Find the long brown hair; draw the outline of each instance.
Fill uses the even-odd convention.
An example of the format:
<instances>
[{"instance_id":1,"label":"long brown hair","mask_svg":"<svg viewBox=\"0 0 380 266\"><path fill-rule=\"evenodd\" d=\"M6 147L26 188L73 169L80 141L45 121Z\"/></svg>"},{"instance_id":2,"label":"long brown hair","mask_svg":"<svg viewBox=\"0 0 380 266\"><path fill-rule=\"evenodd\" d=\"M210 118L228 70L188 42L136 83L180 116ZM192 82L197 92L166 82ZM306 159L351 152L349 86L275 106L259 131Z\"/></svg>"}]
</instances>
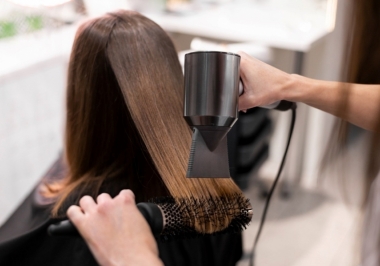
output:
<instances>
[{"instance_id":1,"label":"long brown hair","mask_svg":"<svg viewBox=\"0 0 380 266\"><path fill-rule=\"evenodd\" d=\"M67 112L65 152L69 173L61 188L55 190L58 196L52 215L56 215L69 204L76 203L83 194L97 195L104 184L114 179L135 192L137 201L143 201L153 197L167 195L183 199L206 199L210 201L222 197L234 200L234 195L242 193L231 179L186 179L186 171L191 141L191 131L182 116L183 82L183 75L173 43L164 31L156 24L138 13L129 11L117 11L89 21L81 26L77 32L70 59L67 92ZM201 232L208 233L224 229L233 217L226 215L224 219L219 218L207 224L195 224L196 229Z\"/></svg>"},{"instance_id":2,"label":"long brown hair","mask_svg":"<svg viewBox=\"0 0 380 266\"><path fill-rule=\"evenodd\" d=\"M341 113L345 113L349 107L348 104L348 99L350 92L350 87L348 83L370 84L380 84L380 77L379 73L380 67L380 48L379 44L380 28L380 2L376 0L352 0L350 7L347 24L347 36L346 57L344 61L343 78L348 84L342 85L347 87L342 97L345 99L340 106L336 106ZM352 127L347 121L339 120L336 123L331 135L326 153L322 162L322 170L326 166L344 151L348 144L348 135ZM370 143L365 178L364 195L367 195L370 186L379 171L380 161L380 119L379 119Z\"/></svg>"},{"instance_id":3,"label":"long brown hair","mask_svg":"<svg viewBox=\"0 0 380 266\"><path fill-rule=\"evenodd\" d=\"M352 44L349 58L350 58L348 66L348 81L353 83L368 84L380 84L380 27L380 2L376 0L368 0L364 1L358 0L353 0L353 9ZM377 122L369 150L366 174L366 182L365 189L368 193L369 188L379 171L380 161L380 118Z\"/></svg>"}]
</instances>

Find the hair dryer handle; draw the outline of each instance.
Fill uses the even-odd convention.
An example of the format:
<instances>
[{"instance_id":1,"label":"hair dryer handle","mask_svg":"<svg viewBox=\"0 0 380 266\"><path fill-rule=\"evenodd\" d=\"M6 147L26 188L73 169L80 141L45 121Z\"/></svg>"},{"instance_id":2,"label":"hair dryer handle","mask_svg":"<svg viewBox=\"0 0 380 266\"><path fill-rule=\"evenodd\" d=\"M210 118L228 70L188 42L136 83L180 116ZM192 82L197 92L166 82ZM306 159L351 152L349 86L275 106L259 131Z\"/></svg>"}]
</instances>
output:
<instances>
[{"instance_id":1,"label":"hair dryer handle","mask_svg":"<svg viewBox=\"0 0 380 266\"><path fill-rule=\"evenodd\" d=\"M287 100L280 100L282 101L278 101L266 106L259 106L259 107L268 109L272 109L280 111L286 111L292 109L296 109L297 106L295 102L285 101Z\"/></svg>"},{"instance_id":2,"label":"hair dryer handle","mask_svg":"<svg viewBox=\"0 0 380 266\"><path fill-rule=\"evenodd\" d=\"M297 106L296 103L283 100L272 103L272 104L264 106L259 106L259 107L267 109L273 109L281 111L286 111L292 109L296 109ZM239 85L239 96L243 94L244 90L244 84L243 86L242 80L240 80Z\"/></svg>"}]
</instances>

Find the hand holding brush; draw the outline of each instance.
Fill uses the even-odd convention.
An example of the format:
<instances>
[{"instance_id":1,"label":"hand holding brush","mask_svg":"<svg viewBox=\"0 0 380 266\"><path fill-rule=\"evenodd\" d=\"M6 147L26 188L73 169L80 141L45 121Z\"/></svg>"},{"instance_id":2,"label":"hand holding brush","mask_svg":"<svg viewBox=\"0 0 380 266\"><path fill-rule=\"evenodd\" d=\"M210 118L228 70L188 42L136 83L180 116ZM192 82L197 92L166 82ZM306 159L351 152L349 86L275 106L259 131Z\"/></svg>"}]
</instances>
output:
<instances>
[{"instance_id":1,"label":"hand holding brush","mask_svg":"<svg viewBox=\"0 0 380 266\"><path fill-rule=\"evenodd\" d=\"M153 234L160 237L163 241L188 238L200 236L206 234L221 234L231 232L239 232L246 228L252 217L252 210L249 201L241 193L227 197L195 199L175 199L171 197L160 198L156 199L149 203L141 203L137 204L137 208L140 213L148 224ZM98 195L97 205L92 198L88 196L83 197L80 201L80 206L72 206L68 209L67 214L70 219L74 224L67 220L49 226L48 233L53 236L69 236L78 235L78 230L88 230L84 225L80 224L78 229L76 218L84 218L78 222L87 219L91 227L98 222L90 220L96 217L96 215L105 216L109 207L116 203L122 195L133 194L130 190L122 190L119 195L113 199L107 194ZM123 224L125 217L120 217L122 211L120 215L109 216ZM225 224L226 218L230 221L228 225L216 232L214 228L220 228L220 224Z\"/></svg>"},{"instance_id":2,"label":"hand holding brush","mask_svg":"<svg viewBox=\"0 0 380 266\"><path fill-rule=\"evenodd\" d=\"M162 240L192 237L201 235L194 229L198 226L213 223L225 219L225 215L234 216L229 226L218 233L234 232L241 231L251 221L252 213L250 202L241 195L236 195L232 201L223 198L198 200L182 200L176 201L172 198L165 198L158 200L154 203L141 203L136 206L133 192L129 190L122 190L118 196L113 199L107 194L98 195L97 204L91 197L86 196L81 199L80 206L72 206L68 209L67 214L71 221L64 221L59 224L50 226L48 230L51 235L72 235L79 232L88 244L97 261L102 265L122 265L127 262L136 265L163 265L158 256L157 246L151 233L160 234Z\"/></svg>"},{"instance_id":3,"label":"hand holding brush","mask_svg":"<svg viewBox=\"0 0 380 266\"><path fill-rule=\"evenodd\" d=\"M66 213L87 243L97 262L101 265L163 265L158 256L158 247L147 223L136 207L133 192L130 190L122 190L119 195L112 199L108 194L102 194L98 196L97 203L89 196L83 197L80 202L80 206L71 206Z\"/></svg>"}]
</instances>

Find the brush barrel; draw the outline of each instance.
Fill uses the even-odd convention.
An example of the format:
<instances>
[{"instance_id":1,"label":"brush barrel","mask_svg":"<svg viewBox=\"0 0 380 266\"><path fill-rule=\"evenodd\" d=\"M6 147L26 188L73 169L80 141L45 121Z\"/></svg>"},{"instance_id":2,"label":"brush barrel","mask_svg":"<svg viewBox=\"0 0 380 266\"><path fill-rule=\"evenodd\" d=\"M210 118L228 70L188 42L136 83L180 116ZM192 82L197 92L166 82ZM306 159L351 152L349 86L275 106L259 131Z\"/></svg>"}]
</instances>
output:
<instances>
[{"instance_id":1,"label":"brush barrel","mask_svg":"<svg viewBox=\"0 0 380 266\"><path fill-rule=\"evenodd\" d=\"M240 67L240 56L232 53L222 52L207 51L205 52L193 52L185 55L185 68L184 72L185 80L184 115L187 122L190 126L232 127L236 121L238 116L238 108L239 86L240 77L239 73Z\"/></svg>"},{"instance_id":2,"label":"brush barrel","mask_svg":"<svg viewBox=\"0 0 380 266\"><path fill-rule=\"evenodd\" d=\"M137 207L149 225L152 231L153 235L158 235L162 232L164 225L163 217L162 213L160 209L156 204L150 203L137 203ZM73 224L69 220L65 220L55 224L51 224L48 228L48 234L51 236L80 236L79 233Z\"/></svg>"}]
</instances>

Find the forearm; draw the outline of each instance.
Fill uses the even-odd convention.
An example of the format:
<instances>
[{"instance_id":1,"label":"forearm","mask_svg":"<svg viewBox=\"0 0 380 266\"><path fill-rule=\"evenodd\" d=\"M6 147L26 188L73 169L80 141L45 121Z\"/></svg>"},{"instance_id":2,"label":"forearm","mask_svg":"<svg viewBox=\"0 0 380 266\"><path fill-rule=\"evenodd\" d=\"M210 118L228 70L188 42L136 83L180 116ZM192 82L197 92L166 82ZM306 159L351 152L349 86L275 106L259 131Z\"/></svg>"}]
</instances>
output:
<instances>
[{"instance_id":1,"label":"forearm","mask_svg":"<svg viewBox=\"0 0 380 266\"><path fill-rule=\"evenodd\" d=\"M352 84L337 82L324 81L311 79L297 75L290 75L291 82L286 83L282 91L283 95L283 99L296 102L301 102L346 120L351 123L368 130L375 131L380 113L380 85L372 85Z\"/></svg>"}]
</instances>

